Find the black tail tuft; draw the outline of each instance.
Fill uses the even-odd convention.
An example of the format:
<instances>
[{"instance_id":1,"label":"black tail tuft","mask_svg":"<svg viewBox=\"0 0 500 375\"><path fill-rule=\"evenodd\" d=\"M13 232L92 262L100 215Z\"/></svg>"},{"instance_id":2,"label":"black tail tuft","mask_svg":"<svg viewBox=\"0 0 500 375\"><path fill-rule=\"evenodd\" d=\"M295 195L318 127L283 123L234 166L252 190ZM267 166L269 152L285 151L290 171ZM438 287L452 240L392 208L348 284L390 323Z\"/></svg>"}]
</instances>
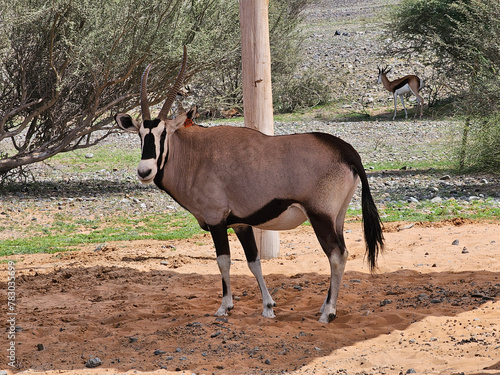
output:
<instances>
[{"instance_id":1,"label":"black tail tuft","mask_svg":"<svg viewBox=\"0 0 500 375\"><path fill-rule=\"evenodd\" d=\"M373 272L376 267L377 257L384 247L384 240L380 217L371 194L366 174L363 169L359 175L362 183L362 211L366 249L370 270Z\"/></svg>"}]
</instances>

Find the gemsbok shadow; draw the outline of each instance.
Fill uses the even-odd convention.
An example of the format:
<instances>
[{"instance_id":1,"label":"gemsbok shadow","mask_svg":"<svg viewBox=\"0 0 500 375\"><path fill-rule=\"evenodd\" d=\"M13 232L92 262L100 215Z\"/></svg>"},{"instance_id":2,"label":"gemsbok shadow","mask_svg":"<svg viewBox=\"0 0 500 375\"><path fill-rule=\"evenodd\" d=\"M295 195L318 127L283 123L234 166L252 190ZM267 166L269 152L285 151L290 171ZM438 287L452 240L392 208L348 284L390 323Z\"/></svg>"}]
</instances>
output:
<instances>
[{"instance_id":1,"label":"gemsbok shadow","mask_svg":"<svg viewBox=\"0 0 500 375\"><path fill-rule=\"evenodd\" d=\"M329 284L327 274L305 273L287 277L277 274L266 275L266 279L270 292L277 303L275 319L262 318L260 296L255 279L249 276L232 276L236 307L225 317L214 317L220 300L220 275L184 274L169 270L155 270L144 272L131 268L98 266L89 268L77 266L62 268L52 273L23 275L17 278L19 342L17 354L21 370L32 369L36 371L51 370L85 369L85 361L96 356L102 361L102 368L110 368L118 371L187 370L199 373L225 372L234 374L258 372L263 366L269 374L298 369L317 358L329 355L335 350L397 330L403 330L428 316L454 316L473 309L500 294L498 283L500 272L421 273L408 270L376 275L357 272L346 272L341 287L337 318L329 324L318 323L318 312ZM248 368L242 367L241 362L250 363ZM3 293L0 298L4 305L6 297ZM420 299L423 292L429 297ZM3 291L6 286L3 282L0 287Z\"/></svg>"}]
</instances>

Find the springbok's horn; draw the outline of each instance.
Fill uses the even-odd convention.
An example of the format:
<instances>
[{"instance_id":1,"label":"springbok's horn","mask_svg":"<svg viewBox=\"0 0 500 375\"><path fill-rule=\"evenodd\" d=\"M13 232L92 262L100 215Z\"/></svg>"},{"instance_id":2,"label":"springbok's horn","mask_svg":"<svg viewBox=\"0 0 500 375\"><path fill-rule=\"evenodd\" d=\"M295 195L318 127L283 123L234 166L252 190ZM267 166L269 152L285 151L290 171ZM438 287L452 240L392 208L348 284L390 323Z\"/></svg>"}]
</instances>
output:
<instances>
[{"instance_id":1,"label":"springbok's horn","mask_svg":"<svg viewBox=\"0 0 500 375\"><path fill-rule=\"evenodd\" d=\"M173 87L170 91L166 100L158 116L159 119L163 121L166 120L169 112L177 94L182 84L184 76L187 60L187 49L184 45L183 59L180 71Z\"/></svg>"},{"instance_id":2,"label":"springbok's horn","mask_svg":"<svg viewBox=\"0 0 500 375\"><path fill-rule=\"evenodd\" d=\"M147 96L147 80L149 72L152 68L152 64L149 64L143 73L141 80L141 90L140 94L141 100L141 109L143 120L143 121L147 120L151 120L151 118Z\"/></svg>"}]
</instances>

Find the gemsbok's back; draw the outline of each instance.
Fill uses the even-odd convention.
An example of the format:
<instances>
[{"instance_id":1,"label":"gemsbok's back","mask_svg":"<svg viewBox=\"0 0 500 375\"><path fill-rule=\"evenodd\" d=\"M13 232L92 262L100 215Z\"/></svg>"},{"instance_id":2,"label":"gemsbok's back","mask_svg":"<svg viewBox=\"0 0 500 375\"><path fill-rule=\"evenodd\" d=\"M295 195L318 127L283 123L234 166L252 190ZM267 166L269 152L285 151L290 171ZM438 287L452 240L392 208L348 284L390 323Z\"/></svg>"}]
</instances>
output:
<instances>
[{"instance_id":1,"label":"gemsbok's back","mask_svg":"<svg viewBox=\"0 0 500 375\"><path fill-rule=\"evenodd\" d=\"M273 318L275 304L265 284L252 227L273 230L291 229L309 220L330 263L331 275L330 288L321 309L320 322L328 322L335 318L338 294L348 254L343 237L344 218L350 201L360 180L362 185L362 209L368 261L372 270L375 266L378 254L383 248L383 237L379 215L371 195L366 174L359 155L351 145L332 135L321 133L312 133L281 136L269 136L247 128L224 126L212 127L190 126L196 110L180 114L174 119L166 119L177 91L181 84L186 65L185 49L182 66L176 81L157 119L151 120L147 101L146 84L150 66L145 71L142 82L141 99L143 122L139 124L127 114L118 114L114 117L121 128L139 133L142 143L142 157L138 167L138 178L145 183L153 182L194 215L203 229L210 231L215 245L218 265L221 273L223 294L222 303L215 315L226 315L233 307L229 273L231 264L227 228L233 228L243 247L249 267L256 278L263 297L263 316Z\"/></svg>"}]
</instances>

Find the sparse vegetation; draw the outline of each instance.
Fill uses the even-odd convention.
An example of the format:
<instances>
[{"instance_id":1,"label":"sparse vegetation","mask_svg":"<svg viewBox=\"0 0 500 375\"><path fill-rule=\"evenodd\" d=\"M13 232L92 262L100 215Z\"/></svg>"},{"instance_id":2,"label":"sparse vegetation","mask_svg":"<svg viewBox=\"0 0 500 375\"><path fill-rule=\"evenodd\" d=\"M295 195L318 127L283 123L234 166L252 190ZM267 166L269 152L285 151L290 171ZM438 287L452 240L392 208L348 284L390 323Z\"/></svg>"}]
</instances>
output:
<instances>
[{"instance_id":1,"label":"sparse vegetation","mask_svg":"<svg viewBox=\"0 0 500 375\"><path fill-rule=\"evenodd\" d=\"M444 88L445 95L454 97L454 115L463 119L461 129L456 129L462 133L461 143L456 147L460 169L473 169L498 173L500 169L500 124L498 115L500 108L500 4L497 0L479 1L475 0L403 0L394 10L392 18L388 25L393 40L399 42L387 46L385 54L389 56L422 56L425 64L433 68L435 83Z\"/></svg>"},{"instance_id":2,"label":"sparse vegetation","mask_svg":"<svg viewBox=\"0 0 500 375\"><path fill-rule=\"evenodd\" d=\"M137 106L141 75L146 65L155 63L149 80L150 104L155 105L163 100L178 69L183 44L189 46L189 66L185 83L196 73L193 86L201 87L199 94L210 101L200 101L196 105L226 109L241 105L239 31L238 2L226 0L172 1L164 2L129 0L95 2L58 0L53 2L36 1L30 2L1 0L0 33L0 176L24 166L45 160L59 153L93 146L113 132L113 115L119 112L128 112ZM300 38L297 28L303 8L311 0L273 1L270 11L271 39L273 46L274 71L277 83L296 73L299 67L300 55L296 53Z\"/></svg>"}]
</instances>

